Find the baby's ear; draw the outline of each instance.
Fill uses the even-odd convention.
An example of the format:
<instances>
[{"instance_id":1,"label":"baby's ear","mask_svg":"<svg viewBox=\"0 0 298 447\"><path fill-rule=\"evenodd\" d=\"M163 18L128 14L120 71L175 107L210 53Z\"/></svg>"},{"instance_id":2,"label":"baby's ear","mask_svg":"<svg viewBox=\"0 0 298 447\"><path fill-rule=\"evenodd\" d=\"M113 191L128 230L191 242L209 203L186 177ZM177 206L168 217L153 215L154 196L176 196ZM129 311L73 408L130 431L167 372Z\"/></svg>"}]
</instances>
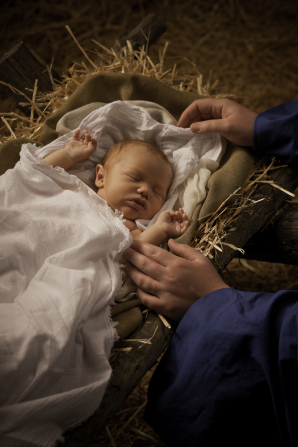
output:
<instances>
[{"instance_id":1,"label":"baby's ear","mask_svg":"<svg viewBox=\"0 0 298 447\"><path fill-rule=\"evenodd\" d=\"M104 186L105 169L103 165L99 164L96 167L96 176L95 185L99 188L103 188Z\"/></svg>"}]
</instances>

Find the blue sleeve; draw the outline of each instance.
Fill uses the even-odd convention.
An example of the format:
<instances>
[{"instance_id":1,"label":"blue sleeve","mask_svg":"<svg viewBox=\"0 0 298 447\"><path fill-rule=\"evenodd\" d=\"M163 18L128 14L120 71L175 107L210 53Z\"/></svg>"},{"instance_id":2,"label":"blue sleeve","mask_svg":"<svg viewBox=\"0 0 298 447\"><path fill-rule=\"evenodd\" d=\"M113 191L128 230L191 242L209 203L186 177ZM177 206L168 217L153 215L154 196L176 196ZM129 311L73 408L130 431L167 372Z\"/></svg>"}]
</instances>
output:
<instances>
[{"instance_id":1,"label":"blue sleeve","mask_svg":"<svg viewBox=\"0 0 298 447\"><path fill-rule=\"evenodd\" d=\"M298 99L295 99L260 113L255 120L254 131L254 143L257 150L260 154L273 156L275 157L284 163L294 168L298 168Z\"/></svg>"},{"instance_id":2,"label":"blue sleeve","mask_svg":"<svg viewBox=\"0 0 298 447\"><path fill-rule=\"evenodd\" d=\"M221 289L204 297L192 306L179 324L169 347L154 374L149 387L145 418L169 447L212 447L226 444L230 447L273 446L298 446L298 426L295 421L298 410L297 335L298 315L298 291L281 291L275 294L243 292L232 289Z\"/></svg>"}]
</instances>

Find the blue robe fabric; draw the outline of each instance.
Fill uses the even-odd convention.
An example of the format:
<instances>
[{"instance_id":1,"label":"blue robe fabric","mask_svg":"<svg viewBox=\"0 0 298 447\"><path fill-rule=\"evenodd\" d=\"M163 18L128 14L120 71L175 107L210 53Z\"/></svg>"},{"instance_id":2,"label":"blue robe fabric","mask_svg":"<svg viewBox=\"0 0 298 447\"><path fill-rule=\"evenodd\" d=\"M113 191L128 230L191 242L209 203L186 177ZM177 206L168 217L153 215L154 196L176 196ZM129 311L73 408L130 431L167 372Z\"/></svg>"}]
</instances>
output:
<instances>
[{"instance_id":1,"label":"blue robe fabric","mask_svg":"<svg viewBox=\"0 0 298 447\"><path fill-rule=\"evenodd\" d=\"M280 291L276 294L243 292L232 289L221 289L203 297L190 308L179 324L169 347L154 374L148 390L148 402L145 413L145 420L150 424L169 447L216 447L224 444L233 447L298 446L298 370L297 366L298 308L298 291ZM257 117L254 130L255 146L260 153L274 155L283 162L298 168L298 99L264 112Z\"/></svg>"},{"instance_id":2,"label":"blue robe fabric","mask_svg":"<svg viewBox=\"0 0 298 447\"><path fill-rule=\"evenodd\" d=\"M291 167L298 168L298 98L270 109L258 115L255 122L254 129L254 140L255 146L258 152L263 155L270 155L275 157Z\"/></svg>"}]
</instances>

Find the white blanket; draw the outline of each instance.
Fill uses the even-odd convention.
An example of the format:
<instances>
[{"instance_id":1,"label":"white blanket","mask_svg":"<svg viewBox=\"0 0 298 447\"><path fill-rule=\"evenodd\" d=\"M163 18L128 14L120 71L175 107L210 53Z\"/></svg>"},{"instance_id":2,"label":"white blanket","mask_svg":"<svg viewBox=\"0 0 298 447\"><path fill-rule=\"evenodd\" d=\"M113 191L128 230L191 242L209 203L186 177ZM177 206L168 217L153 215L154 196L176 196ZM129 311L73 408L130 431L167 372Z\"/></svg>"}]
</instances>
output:
<instances>
[{"instance_id":1,"label":"white blanket","mask_svg":"<svg viewBox=\"0 0 298 447\"><path fill-rule=\"evenodd\" d=\"M23 146L20 160L15 167L0 177L0 371L0 437L2 446L52 446L62 433L90 416L99 405L111 374L108 358L117 334L109 315L110 307L121 284L121 276L118 261L133 239L120 218L93 189L95 167L111 144L124 139L144 139L158 145L168 156L174 168L174 180L164 209L172 207L177 198L179 185L198 168L202 160L217 166L223 152L219 136L199 137L187 130L156 123L145 110L119 101L93 112L81 122L80 129L86 129L98 142L97 150L86 161L75 164L69 172L48 166L41 158L65 144L72 137L73 131L41 149L29 143Z\"/></svg>"}]
</instances>

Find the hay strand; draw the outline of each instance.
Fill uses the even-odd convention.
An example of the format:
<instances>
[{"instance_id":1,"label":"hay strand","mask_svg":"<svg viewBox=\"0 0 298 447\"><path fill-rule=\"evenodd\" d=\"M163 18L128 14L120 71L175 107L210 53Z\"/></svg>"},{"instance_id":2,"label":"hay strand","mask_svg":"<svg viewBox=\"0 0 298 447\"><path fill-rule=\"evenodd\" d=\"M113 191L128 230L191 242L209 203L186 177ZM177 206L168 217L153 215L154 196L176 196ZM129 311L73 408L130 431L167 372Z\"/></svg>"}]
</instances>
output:
<instances>
[{"instance_id":1,"label":"hay strand","mask_svg":"<svg viewBox=\"0 0 298 447\"><path fill-rule=\"evenodd\" d=\"M16 135L15 134L7 121L4 117L5 116L1 116L1 118L2 120L9 130L11 134L12 138L17 139Z\"/></svg>"},{"instance_id":2,"label":"hay strand","mask_svg":"<svg viewBox=\"0 0 298 447\"><path fill-rule=\"evenodd\" d=\"M136 342L144 344L151 344L151 341L155 335L158 328L158 326L157 325L152 336L148 339L131 339L133 338L127 339L123 339L123 341L130 342Z\"/></svg>"},{"instance_id":3,"label":"hay strand","mask_svg":"<svg viewBox=\"0 0 298 447\"><path fill-rule=\"evenodd\" d=\"M89 62L95 69L97 68L93 61L91 60L85 51L81 46L72 32L69 26L67 25L66 24L66 28L78 46L86 58Z\"/></svg>"},{"instance_id":4,"label":"hay strand","mask_svg":"<svg viewBox=\"0 0 298 447\"><path fill-rule=\"evenodd\" d=\"M269 184L274 187L282 191L288 195L294 198L295 196L295 194L290 192L291 191L286 190L280 186L276 184L272 181L260 180L259 183L265 183Z\"/></svg>"},{"instance_id":5,"label":"hay strand","mask_svg":"<svg viewBox=\"0 0 298 447\"><path fill-rule=\"evenodd\" d=\"M114 439L108 426L105 427L105 428L109 438L111 442L112 447L117 447L116 443Z\"/></svg>"},{"instance_id":6,"label":"hay strand","mask_svg":"<svg viewBox=\"0 0 298 447\"><path fill-rule=\"evenodd\" d=\"M159 313L157 313L158 316L166 327L169 329L171 329L171 326L163 315Z\"/></svg>"},{"instance_id":7,"label":"hay strand","mask_svg":"<svg viewBox=\"0 0 298 447\"><path fill-rule=\"evenodd\" d=\"M38 79L35 80L35 81L33 93L32 98L31 112L30 116L30 120L33 124L34 111L34 107L33 104L35 104L35 101L37 90Z\"/></svg>"}]
</instances>

